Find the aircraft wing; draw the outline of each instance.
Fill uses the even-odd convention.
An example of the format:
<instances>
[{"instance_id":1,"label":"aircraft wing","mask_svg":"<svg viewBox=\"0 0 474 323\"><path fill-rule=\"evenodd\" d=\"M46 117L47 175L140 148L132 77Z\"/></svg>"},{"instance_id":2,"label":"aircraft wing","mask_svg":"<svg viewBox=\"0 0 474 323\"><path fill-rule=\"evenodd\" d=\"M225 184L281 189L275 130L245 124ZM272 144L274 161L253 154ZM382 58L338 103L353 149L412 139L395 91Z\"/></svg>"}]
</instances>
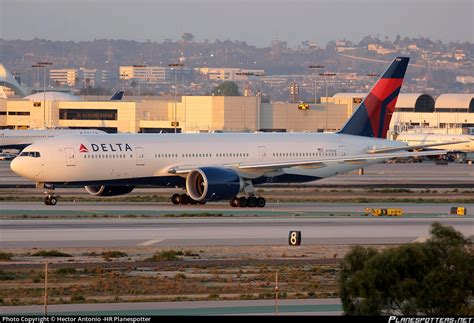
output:
<instances>
[{"instance_id":1,"label":"aircraft wing","mask_svg":"<svg viewBox=\"0 0 474 323\"><path fill-rule=\"evenodd\" d=\"M463 141L457 141L438 143L429 144L415 145L409 146L391 147L376 149L371 149L366 152L370 154L375 154L384 153L403 150L415 150L434 147L443 146L447 145L465 143L470 141L465 140Z\"/></svg>"},{"instance_id":2,"label":"aircraft wing","mask_svg":"<svg viewBox=\"0 0 474 323\"><path fill-rule=\"evenodd\" d=\"M257 169L276 170L289 167L308 166L315 166L330 162L353 163L361 161L379 159L387 159L403 157L412 157L447 154L447 150L439 150L437 151L414 152L392 153L366 154L337 157L331 157L307 160L283 161L262 161L245 163L230 164L218 165L218 167L222 167L246 170ZM203 165L184 165L172 167L167 172L174 174L185 174L196 168L203 167Z\"/></svg>"}]
</instances>

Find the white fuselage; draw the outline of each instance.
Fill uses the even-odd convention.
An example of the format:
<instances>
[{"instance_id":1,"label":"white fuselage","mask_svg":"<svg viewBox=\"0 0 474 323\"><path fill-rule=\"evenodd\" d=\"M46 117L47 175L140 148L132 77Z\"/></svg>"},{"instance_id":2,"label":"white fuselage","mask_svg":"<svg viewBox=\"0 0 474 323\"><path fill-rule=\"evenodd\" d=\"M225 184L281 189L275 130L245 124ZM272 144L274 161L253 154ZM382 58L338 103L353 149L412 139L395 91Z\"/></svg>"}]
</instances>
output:
<instances>
[{"instance_id":1,"label":"white fuselage","mask_svg":"<svg viewBox=\"0 0 474 323\"><path fill-rule=\"evenodd\" d=\"M409 146L448 143L445 145L436 146L436 148L446 150L453 152L464 152L469 153L474 152L474 135L458 135L442 134L424 133L408 134L402 133L398 135L394 139L407 143ZM453 143L454 142L461 142L459 143Z\"/></svg>"},{"instance_id":2,"label":"white fuselage","mask_svg":"<svg viewBox=\"0 0 474 323\"><path fill-rule=\"evenodd\" d=\"M105 134L105 132L98 130L90 129L92 130L82 129L47 129L43 130L4 130L0 131L0 148L23 148L35 142L62 135L79 134Z\"/></svg>"},{"instance_id":3,"label":"white fuselage","mask_svg":"<svg viewBox=\"0 0 474 323\"><path fill-rule=\"evenodd\" d=\"M18 174L36 182L51 183L101 183L125 180L132 181L138 179L165 178L185 175L170 174L170 169L177 167L222 166L233 169L245 179L267 182L286 174L286 182L308 181L331 176L363 167L388 158L352 161L336 161L320 163L316 165L289 167L276 170L268 168L246 169L237 168L238 164L312 160L343 156L351 156L366 154L367 150L377 148L407 146L399 142L373 138L339 134L293 133L271 133L239 134L119 134L57 137L29 146L24 152L39 152L37 157L20 157L15 159L11 167ZM165 179L163 185L169 185Z\"/></svg>"}]
</instances>

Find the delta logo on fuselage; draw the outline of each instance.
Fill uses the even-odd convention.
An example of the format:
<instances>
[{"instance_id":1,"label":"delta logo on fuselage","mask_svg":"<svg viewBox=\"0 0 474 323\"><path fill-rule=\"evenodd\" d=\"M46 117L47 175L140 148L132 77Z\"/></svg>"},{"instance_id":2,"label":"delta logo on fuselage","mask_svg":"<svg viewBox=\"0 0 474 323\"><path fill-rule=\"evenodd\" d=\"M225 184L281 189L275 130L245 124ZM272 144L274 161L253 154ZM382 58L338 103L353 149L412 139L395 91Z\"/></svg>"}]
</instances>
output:
<instances>
[{"instance_id":1,"label":"delta logo on fuselage","mask_svg":"<svg viewBox=\"0 0 474 323\"><path fill-rule=\"evenodd\" d=\"M123 152L132 151L132 149L130 145L126 143L124 144L120 143L112 144L96 144L92 143L90 145L92 149L92 152ZM79 152L83 153L84 152L89 152L89 150L85 145L81 144L80 145Z\"/></svg>"}]
</instances>

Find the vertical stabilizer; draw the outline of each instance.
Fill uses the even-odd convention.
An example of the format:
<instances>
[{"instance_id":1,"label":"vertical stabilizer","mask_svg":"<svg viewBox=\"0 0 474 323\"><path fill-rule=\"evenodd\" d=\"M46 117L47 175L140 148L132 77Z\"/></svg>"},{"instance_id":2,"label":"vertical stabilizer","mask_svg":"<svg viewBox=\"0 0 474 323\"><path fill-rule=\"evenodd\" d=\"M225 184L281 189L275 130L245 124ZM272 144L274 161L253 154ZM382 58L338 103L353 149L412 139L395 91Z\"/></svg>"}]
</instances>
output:
<instances>
[{"instance_id":1,"label":"vertical stabilizer","mask_svg":"<svg viewBox=\"0 0 474 323\"><path fill-rule=\"evenodd\" d=\"M338 133L346 134L369 137L386 138L392 115L394 112L396 103L403 81L409 60L409 57L396 57L362 102L358 108L340 131Z\"/></svg>"}]
</instances>

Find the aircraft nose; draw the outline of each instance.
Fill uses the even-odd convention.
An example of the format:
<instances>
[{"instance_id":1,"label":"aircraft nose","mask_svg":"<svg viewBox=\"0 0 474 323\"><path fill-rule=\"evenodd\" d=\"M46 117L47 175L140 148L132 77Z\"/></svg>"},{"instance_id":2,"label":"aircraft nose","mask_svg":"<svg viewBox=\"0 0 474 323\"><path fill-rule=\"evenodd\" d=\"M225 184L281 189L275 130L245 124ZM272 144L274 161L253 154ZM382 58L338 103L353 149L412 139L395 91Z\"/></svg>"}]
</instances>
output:
<instances>
[{"instance_id":1,"label":"aircraft nose","mask_svg":"<svg viewBox=\"0 0 474 323\"><path fill-rule=\"evenodd\" d=\"M15 158L11 161L10 165L10 169L15 173L19 175L20 163L18 156L17 158Z\"/></svg>"},{"instance_id":2,"label":"aircraft nose","mask_svg":"<svg viewBox=\"0 0 474 323\"><path fill-rule=\"evenodd\" d=\"M15 157L10 164L10 169L15 173L20 176L24 177L29 178L30 176L27 165L25 162L24 158L20 157Z\"/></svg>"}]
</instances>

